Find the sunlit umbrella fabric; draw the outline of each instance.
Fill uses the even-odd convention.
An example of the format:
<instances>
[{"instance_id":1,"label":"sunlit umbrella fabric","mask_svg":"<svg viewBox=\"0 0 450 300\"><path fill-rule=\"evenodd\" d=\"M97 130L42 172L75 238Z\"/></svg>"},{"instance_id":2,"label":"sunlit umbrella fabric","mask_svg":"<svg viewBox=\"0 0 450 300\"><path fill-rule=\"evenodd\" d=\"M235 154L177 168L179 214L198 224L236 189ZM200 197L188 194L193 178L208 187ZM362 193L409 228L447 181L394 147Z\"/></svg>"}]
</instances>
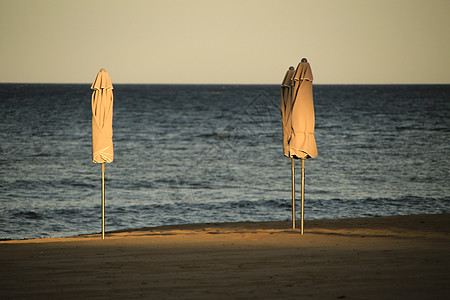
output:
<instances>
[{"instance_id":1,"label":"sunlit umbrella fabric","mask_svg":"<svg viewBox=\"0 0 450 300\"><path fill-rule=\"evenodd\" d=\"M112 162L114 158L113 143L112 139L113 133L112 127L113 115L113 87L108 73L102 68L97 75L94 82L91 87L94 91L92 95L92 135L93 157L93 162L98 163L108 163Z\"/></svg>"},{"instance_id":2,"label":"sunlit umbrella fabric","mask_svg":"<svg viewBox=\"0 0 450 300\"><path fill-rule=\"evenodd\" d=\"M293 88L293 77L295 73L295 69L291 66L286 73L281 86L281 113L283 132L283 151L285 156L289 158L289 140L292 131L291 126L291 114L293 98L292 94Z\"/></svg>"},{"instance_id":3,"label":"sunlit umbrella fabric","mask_svg":"<svg viewBox=\"0 0 450 300\"><path fill-rule=\"evenodd\" d=\"M314 133L315 122L312 87L313 77L311 68L309 62L300 62L297 68L294 76L293 103L291 115L291 124L292 130L289 142L289 156L292 158L313 158L318 155Z\"/></svg>"}]
</instances>

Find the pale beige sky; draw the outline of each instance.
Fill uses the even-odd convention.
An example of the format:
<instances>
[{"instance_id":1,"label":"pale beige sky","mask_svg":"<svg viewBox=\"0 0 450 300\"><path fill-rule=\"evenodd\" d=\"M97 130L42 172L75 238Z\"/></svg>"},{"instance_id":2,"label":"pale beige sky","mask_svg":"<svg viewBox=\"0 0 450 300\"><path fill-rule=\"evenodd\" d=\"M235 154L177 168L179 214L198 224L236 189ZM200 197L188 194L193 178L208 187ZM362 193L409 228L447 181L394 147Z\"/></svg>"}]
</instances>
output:
<instances>
[{"instance_id":1,"label":"pale beige sky","mask_svg":"<svg viewBox=\"0 0 450 300\"><path fill-rule=\"evenodd\" d=\"M280 84L289 65L296 66L302 57L307 57L311 64L316 84L450 83L450 0L379 0L375 1L357 0L317 0L313 1L287 0L141 0L121 1L107 0L0 0L1 45L0 50L0 82L71 83L91 83L101 66L107 69L114 83L191 83Z\"/></svg>"}]
</instances>

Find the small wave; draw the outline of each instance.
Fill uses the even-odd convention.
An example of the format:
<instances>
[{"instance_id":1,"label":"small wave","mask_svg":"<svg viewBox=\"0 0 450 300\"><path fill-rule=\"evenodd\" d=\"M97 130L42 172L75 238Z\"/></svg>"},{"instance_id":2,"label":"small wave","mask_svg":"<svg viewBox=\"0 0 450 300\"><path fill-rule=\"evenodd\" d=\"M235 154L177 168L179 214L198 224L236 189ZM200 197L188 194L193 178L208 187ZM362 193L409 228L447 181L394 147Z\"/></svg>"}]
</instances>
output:
<instances>
[{"instance_id":1,"label":"small wave","mask_svg":"<svg viewBox=\"0 0 450 300\"><path fill-rule=\"evenodd\" d=\"M24 212L17 212L13 214L14 217L19 218L29 219L34 220L38 220L43 219L43 216L41 214L31 211L28 211Z\"/></svg>"},{"instance_id":2,"label":"small wave","mask_svg":"<svg viewBox=\"0 0 450 300\"><path fill-rule=\"evenodd\" d=\"M68 185L74 187L95 188L97 187L97 185L84 181L80 181L67 179L62 179L64 180L60 180L59 183L60 185L64 186Z\"/></svg>"}]
</instances>

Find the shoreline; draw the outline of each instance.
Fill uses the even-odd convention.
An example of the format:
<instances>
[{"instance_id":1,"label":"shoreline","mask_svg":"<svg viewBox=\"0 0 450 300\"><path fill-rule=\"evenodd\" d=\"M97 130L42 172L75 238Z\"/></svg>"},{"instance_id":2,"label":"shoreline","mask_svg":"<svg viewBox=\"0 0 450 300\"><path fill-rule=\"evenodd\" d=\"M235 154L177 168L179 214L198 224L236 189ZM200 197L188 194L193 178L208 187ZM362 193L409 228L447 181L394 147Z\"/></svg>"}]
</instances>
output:
<instances>
[{"instance_id":1,"label":"shoreline","mask_svg":"<svg viewBox=\"0 0 450 300\"><path fill-rule=\"evenodd\" d=\"M319 228L329 230L343 228L347 227L352 228L356 226L360 229L367 227L384 227L383 230L392 229L408 228L421 229L419 224L411 224L395 223L396 218L414 218L418 217L426 219L432 223L427 225L427 229L431 225L434 231L450 234L450 229L443 228L433 220L433 216L442 217L447 216L450 220L450 213L443 214L424 214L402 215L371 217L364 217L333 219L327 219L305 220L305 233L318 233L310 230ZM152 232L156 231L189 230L207 230L207 228L248 229L280 229L300 231L300 220L296 220L296 229L292 229L292 220L285 221L250 221L193 223L153 226L138 228L129 228L107 231L105 233L105 238L117 237L125 233L141 232L146 231ZM81 234L72 236L50 237L14 239L0 239L0 246L2 243L43 242L60 241L64 240L83 239L88 238L101 237L101 232L95 233Z\"/></svg>"},{"instance_id":2,"label":"shoreline","mask_svg":"<svg viewBox=\"0 0 450 300\"><path fill-rule=\"evenodd\" d=\"M305 221L305 234L301 236L298 228L293 231L291 221L218 223L175 225L107 232L105 240L101 240L101 234L82 235L74 237L0 241L0 288L5 299L26 298L40 299L49 298L94 298L217 299L309 299L426 299L446 299L450 294L450 214L437 214Z\"/></svg>"}]
</instances>

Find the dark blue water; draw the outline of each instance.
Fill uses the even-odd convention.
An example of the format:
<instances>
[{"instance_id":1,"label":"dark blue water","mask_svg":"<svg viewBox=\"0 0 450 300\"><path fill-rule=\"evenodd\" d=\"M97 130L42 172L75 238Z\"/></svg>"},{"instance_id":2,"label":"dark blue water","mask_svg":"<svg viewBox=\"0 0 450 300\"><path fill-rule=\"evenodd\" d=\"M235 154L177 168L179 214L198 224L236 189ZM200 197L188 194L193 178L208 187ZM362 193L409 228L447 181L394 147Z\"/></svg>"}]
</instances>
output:
<instances>
[{"instance_id":1,"label":"dark blue water","mask_svg":"<svg viewBox=\"0 0 450 300\"><path fill-rule=\"evenodd\" d=\"M172 224L207 222L286 220L291 219L291 183L290 159L284 158L282 148L279 85L117 85L114 91L114 132L115 162L106 165L106 230L114 230ZM450 85L315 85L314 90L318 157L306 161L305 219L338 218L450 212ZM0 84L0 239L68 236L101 231L101 166L91 162L91 85L58 85ZM297 163L297 200L300 196L300 163Z\"/></svg>"}]
</instances>

